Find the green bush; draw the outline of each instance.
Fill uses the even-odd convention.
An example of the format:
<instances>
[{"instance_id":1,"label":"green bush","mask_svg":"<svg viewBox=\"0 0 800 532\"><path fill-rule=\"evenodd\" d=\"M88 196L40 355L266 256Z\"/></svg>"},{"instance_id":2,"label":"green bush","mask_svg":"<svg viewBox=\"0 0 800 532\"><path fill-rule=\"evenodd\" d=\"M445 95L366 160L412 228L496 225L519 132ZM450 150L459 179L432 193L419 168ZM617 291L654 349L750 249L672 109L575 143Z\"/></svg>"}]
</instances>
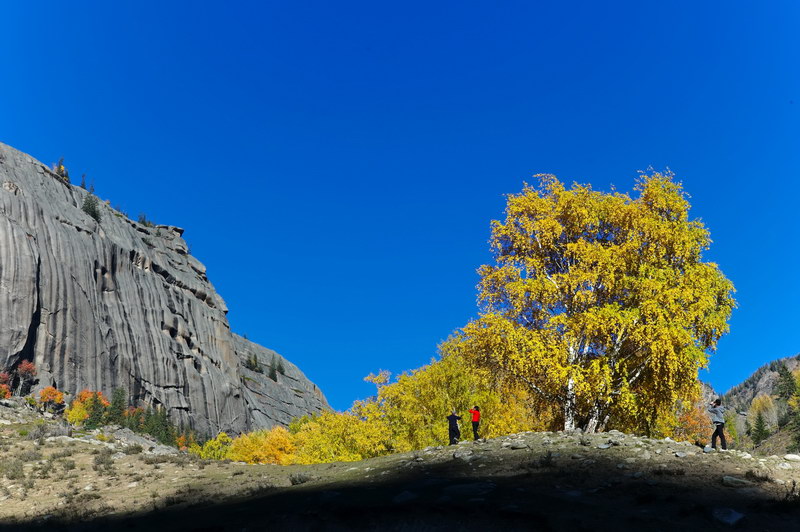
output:
<instances>
[{"instance_id":1,"label":"green bush","mask_svg":"<svg viewBox=\"0 0 800 532\"><path fill-rule=\"evenodd\" d=\"M0 475L4 475L8 480L18 480L24 478L23 461L17 458L5 459L7 460L0 461Z\"/></svg>"},{"instance_id":2,"label":"green bush","mask_svg":"<svg viewBox=\"0 0 800 532\"><path fill-rule=\"evenodd\" d=\"M82 206L82 210L100 224L101 218L101 212L100 214L98 199L92 193L88 193L84 199Z\"/></svg>"}]
</instances>

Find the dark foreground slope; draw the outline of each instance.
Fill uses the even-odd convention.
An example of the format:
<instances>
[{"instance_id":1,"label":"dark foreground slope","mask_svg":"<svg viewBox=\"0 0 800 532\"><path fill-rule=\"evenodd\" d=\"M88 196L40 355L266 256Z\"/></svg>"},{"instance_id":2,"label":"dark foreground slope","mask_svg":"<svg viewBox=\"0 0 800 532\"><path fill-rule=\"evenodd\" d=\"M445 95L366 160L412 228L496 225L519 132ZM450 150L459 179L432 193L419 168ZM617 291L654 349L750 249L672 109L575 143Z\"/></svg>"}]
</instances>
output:
<instances>
[{"instance_id":1,"label":"dark foreground slope","mask_svg":"<svg viewBox=\"0 0 800 532\"><path fill-rule=\"evenodd\" d=\"M200 462L183 455L158 455L158 449L126 455L126 441L99 443L93 433L79 439L60 437L38 443L19 439L20 419L4 428L0 445L2 464L28 457L21 475L2 481L6 488L0 491L0 530L252 531L257 530L670 530L796 530L800 512L800 496L795 482L800 479L800 463L783 457L755 457L739 452L708 454L691 445L641 438L614 432L602 434L526 433L478 443L471 442L357 462L285 467ZM40 479L41 469L50 463L48 477Z\"/></svg>"}]
</instances>

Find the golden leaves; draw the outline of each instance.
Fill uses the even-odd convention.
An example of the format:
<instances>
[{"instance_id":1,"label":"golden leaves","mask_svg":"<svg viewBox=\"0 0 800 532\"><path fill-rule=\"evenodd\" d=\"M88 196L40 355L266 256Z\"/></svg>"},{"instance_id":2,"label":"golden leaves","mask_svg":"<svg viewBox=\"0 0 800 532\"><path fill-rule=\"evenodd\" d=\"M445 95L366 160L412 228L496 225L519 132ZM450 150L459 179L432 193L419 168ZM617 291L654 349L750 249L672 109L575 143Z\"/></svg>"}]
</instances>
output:
<instances>
[{"instance_id":1,"label":"golden leaves","mask_svg":"<svg viewBox=\"0 0 800 532\"><path fill-rule=\"evenodd\" d=\"M701 253L710 243L708 232L700 221L689 219L689 201L672 174L654 173L642 176L636 187L638 198L619 193L605 194L575 183L569 190L552 175L541 175L538 188L526 184L521 193L509 195L505 221L493 221L491 245L498 264L480 267L479 300L484 307L480 318L465 326L457 340L461 345L459 351L468 359L527 386L549 406L574 400L580 417L597 416L597 410L638 424L645 430L658 424L655 418L668 411L677 399L691 392L698 369L707 363L708 354L725 331L734 305L732 285L715 264L701 262ZM652 418L641 423L632 414L645 411Z\"/></svg>"}]
</instances>

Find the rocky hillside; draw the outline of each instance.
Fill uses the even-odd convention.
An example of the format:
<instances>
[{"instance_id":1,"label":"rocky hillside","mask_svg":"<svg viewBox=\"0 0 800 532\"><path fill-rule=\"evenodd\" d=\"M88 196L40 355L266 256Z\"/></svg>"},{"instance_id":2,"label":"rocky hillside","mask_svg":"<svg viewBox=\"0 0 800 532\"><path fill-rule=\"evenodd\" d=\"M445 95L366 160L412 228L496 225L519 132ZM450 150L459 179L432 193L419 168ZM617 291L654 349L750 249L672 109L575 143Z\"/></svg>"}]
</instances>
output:
<instances>
[{"instance_id":1,"label":"rocky hillside","mask_svg":"<svg viewBox=\"0 0 800 532\"><path fill-rule=\"evenodd\" d=\"M65 434L56 422L39 419L22 401L0 402L0 530L132 530L216 531L269 530L442 530L584 530L588 531L653 530L795 530L800 514L800 455L760 456L742 452L706 453L691 444L633 436L613 431L597 434L555 432L515 434L486 441L468 442L360 461L304 466L282 466L203 461L156 445L124 430L110 429Z\"/></svg>"},{"instance_id":2,"label":"rocky hillside","mask_svg":"<svg viewBox=\"0 0 800 532\"><path fill-rule=\"evenodd\" d=\"M233 334L226 318L227 307L208 280L205 267L190 255L180 227L134 222L105 203L98 203L99 222L82 208L88 192L69 183L36 159L0 143L0 369L13 369L23 360L33 361L38 369L38 387L52 385L71 394L85 388L109 392L119 386L129 391L131 402L166 406L173 421L191 426L202 433L237 432L289 422L292 417L317 412L328 406L322 393L298 368L279 355ZM254 357L260 371L250 371L244 364Z\"/></svg>"},{"instance_id":3,"label":"rocky hillside","mask_svg":"<svg viewBox=\"0 0 800 532\"><path fill-rule=\"evenodd\" d=\"M756 370L753 374L744 381L730 389L724 396L724 402L739 411L747 412L754 398L761 394L770 395L775 395L778 378L778 369L781 364L785 365L789 371L794 371L800 367L800 355L797 355L772 361Z\"/></svg>"}]
</instances>

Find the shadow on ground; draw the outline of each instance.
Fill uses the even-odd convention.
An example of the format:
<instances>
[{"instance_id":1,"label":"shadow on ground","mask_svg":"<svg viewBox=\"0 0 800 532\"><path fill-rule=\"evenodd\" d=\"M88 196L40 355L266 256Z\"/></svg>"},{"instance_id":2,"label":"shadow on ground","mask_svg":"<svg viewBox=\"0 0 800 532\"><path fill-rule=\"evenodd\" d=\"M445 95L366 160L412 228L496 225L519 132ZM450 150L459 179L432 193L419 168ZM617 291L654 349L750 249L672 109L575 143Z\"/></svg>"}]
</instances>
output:
<instances>
[{"instance_id":1,"label":"shadow on ground","mask_svg":"<svg viewBox=\"0 0 800 532\"><path fill-rule=\"evenodd\" d=\"M348 481L321 478L288 488L263 488L239 499L221 502L208 499L190 504L179 500L159 502L163 507L147 513L77 522L54 516L34 523L0 524L0 531L154 531L211 531L400 530L539 530L543 531L652 530L749 530L770 531L797 530L800 522L800 500L790 496L791 487L778 486L767 480L740 489L723 486L720 474L713 479L682 468L635 471L626 470L612 460L591 462L558 461L530 452L513 463L474 465L455 460L434 464L408 463L376 478Z\"/></svg>"}]
</instances>

